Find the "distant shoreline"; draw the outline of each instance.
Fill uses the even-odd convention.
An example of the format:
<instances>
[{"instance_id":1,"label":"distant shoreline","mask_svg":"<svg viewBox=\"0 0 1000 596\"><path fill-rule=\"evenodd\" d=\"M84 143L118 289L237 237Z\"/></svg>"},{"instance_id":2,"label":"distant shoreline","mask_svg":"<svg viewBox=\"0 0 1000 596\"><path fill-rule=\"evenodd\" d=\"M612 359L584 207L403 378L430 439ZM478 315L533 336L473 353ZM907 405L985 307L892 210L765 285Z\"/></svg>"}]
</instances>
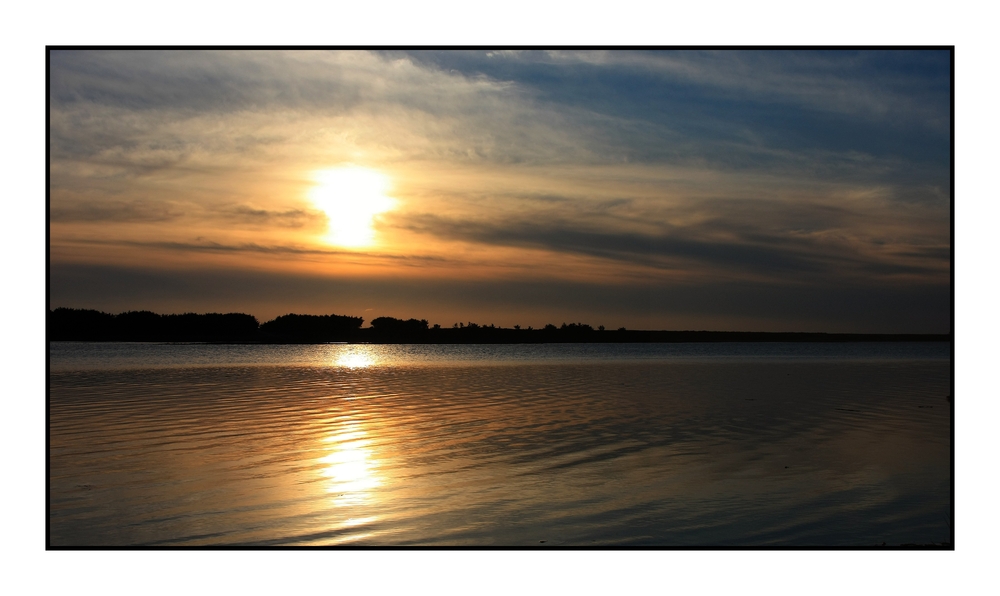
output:
<instances>
[{"instance_id":1,"label":"distant shoreline","mask_svg":"<svg viewBox=\"0 0 1000 596\"><path fill-rule=\"evenodd\" d=\"M471 323L449 328L437 326L429 327L426 320L380 317L371 322L371 327L361 328L362 318L336 315L285 315L261 324L253 316L240 313L164 315L143 311L113 315L94 310L60 308L49 312L48 341L205 343L222 344L314 344L337 343L366 344L533 344L556 343L661 343L792 342L834 343L857 342L942 342L951 340L951 334L871 334L849 333L631 330L607 330L580 323L546 326L541 329L502 328Z\"/></svg>"}]
</instances>

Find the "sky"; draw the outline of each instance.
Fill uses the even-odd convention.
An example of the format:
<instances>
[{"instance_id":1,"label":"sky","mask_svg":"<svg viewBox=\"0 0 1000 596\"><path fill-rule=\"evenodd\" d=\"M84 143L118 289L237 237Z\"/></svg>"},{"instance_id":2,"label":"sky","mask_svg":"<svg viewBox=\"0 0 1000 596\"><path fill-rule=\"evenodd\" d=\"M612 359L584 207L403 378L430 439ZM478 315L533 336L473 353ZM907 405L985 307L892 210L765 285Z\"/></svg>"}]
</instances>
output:
<instances>
[{"instance_id":1,"label":"sky","mask_svg":"<svg viewBox=\"0 0 1000 596\"><path fill-rule=\"evenodd\" d=\"M288 312L423 318L446 327L460 321L509 327L580 322L614 328L920 333L951 332L950 53L939 51L55 51L49 52L49 225L50 307L177 312L247 312L264 321Z\"/></svg>"}]
</instances>

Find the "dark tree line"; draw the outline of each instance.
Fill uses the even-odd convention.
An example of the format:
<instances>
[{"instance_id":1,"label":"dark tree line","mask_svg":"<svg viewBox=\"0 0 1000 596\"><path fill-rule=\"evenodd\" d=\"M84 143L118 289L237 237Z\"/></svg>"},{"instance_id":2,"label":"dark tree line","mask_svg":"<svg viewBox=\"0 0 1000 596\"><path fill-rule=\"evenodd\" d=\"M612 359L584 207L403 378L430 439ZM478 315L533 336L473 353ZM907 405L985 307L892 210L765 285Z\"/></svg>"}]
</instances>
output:
<instances>
[{"instance_id":1,"label":"dark tree line","mask_svg":"<svg viewBox=\"0 0 1000 596\"><path fill-rule=\"evenodd\" d=\"M216 313L200 314L191 313L162 315L147 311L131 311L114 315L92 310L58 308L50 313L50 339L54 341L183 341L205 342L252 341L258 339L259 327L257 319L250 315L237 313L221 314Z\"/></svg>"},{"instance_id":2,"label":"dark tree line","mask_svg":"<svg viewBox=\"0 0 1000 596\"><path fill-rule=\"evenodd\" d=\"M318 343L334 341L350 341L363 322L361 317L330 315L323 316L288 314L262 324L252 315L237 313L220 314L216 313L200 314L162 315L146 311L131 311L115 315L93 310L58 308L49 313L49 336L52 341L155 341L178 342L217 342Z\"/></svg>"},{"instance_id":3,"label":"dark tree line","mask_svg":"<svg viewBox=\"0 0 1000 596\"><path fill-rule=\"evenodd\" d=\"M49 312L49 339L53 341L141 341L251 343L323 343L327 342L468 344L477 343L598 343L689 342L759 342L938 341L950 340L949 334L848 334L627 330L623 327L615 331L580 323L563 324L559 327L549 323L540 329L515 327L505 328L471 322L454 324L451 328L429 327L427 320L380 317L372 320L370 328L361 328L364 318L339 315L310 315L288 314L262 324L253 316L241 313L161 315L147 311L131 311L114 315L93 310L59 308Z\"/></svg>"}]
</instances>

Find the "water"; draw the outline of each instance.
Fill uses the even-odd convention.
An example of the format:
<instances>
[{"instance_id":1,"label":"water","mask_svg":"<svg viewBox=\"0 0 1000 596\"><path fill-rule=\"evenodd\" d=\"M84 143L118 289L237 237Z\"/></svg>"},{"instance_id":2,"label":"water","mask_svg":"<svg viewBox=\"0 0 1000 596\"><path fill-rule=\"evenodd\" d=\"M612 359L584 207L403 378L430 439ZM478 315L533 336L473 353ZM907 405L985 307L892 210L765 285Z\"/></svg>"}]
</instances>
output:
<instances>
[{"instance_id":1,"label":"water","mask_svg":"<svg viewBox=\"0 0 1000 596\"><path fill-rule=\"evenodd\" d=\"M561 546L836 545L927 544L950 541L950 345L945 343L853 344L617 344L414 346L315 345L283 346L52 343L50 348L49 537L51 546L142 545L412 545Z\"/></svg>"}]
</instances>

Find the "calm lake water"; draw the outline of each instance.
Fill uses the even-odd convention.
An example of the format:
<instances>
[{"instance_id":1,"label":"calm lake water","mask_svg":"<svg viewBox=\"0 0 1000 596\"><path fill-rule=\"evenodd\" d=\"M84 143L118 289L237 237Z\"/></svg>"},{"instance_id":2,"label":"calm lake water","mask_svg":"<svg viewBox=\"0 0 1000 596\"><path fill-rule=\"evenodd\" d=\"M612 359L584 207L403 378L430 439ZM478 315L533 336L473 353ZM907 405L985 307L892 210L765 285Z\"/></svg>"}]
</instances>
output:
<instances>
[{"instance_id":1,"label":"calm lake water","mask_svg":"<svg viewBox=\"0 0 1000 596\"><path fill-rule=\"evenodd\" d=\"M390 545L503 546L894 545L950 542L951 365L949 343L777 344L317 345L288 346L53 342L50 346L49 441L49 538L51 546L142 545Z\"/></svg>"}]
</instances>

